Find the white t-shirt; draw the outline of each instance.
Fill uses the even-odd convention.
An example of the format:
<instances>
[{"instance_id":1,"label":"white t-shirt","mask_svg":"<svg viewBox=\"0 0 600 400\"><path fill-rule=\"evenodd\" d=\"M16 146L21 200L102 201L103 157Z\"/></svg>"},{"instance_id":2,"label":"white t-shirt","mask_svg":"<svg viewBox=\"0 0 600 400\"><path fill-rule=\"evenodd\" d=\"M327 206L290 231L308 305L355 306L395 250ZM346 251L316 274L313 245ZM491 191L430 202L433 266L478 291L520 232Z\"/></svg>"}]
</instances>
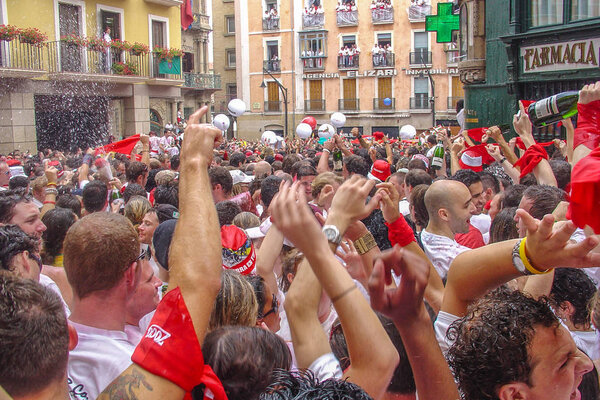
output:
<instances>
[{"instance_id":1,"label":"white t-shirt","mask_svg":"<svg viewBox=\"0 0 600 400\"><path fill-rule=\"evenodd\" d=\"M317 380L321 381L332 378L337 379L341 379L343 375L343 372L340 365L338 360L332 352L322 355L312 362L308 369L312 372Z\"/></svg>"},{"instance_id":2,"label":"white t-shirt","mask_svg":"<svg viewBox=\"0 0 600 400\"><path fill-rule=\"evenodd\" d=\"M472 225L480 231L483 237L485 244L488 244L489 240L491 222L491 218L489 215L481 213L481 214L471 216L470 221L471 225Z\"/></svg>"},{"instance_id":3,"label":"white t-shirt","mask_svg":"<svg viewBox=\"0 0 600 400\"><path fill-rule=\"evenodd\" d=\"M136 346L141 340L149 325L151 320L155 313L155 311L152 311L140 319L138 326L134 325L126 324L124 330L127 335L129 342Z\"/></svg>"},{"instance_id":4,"label":"white t-shirt","mask_svg":"<svg viewBox=\"0 0 600 400\"><path fill-rule=\"evenodd\" d=\"M597 332L594 330L592 331L570 331L572 337L577 347L584 351L592 360L596 360L600 359L600 344L598 340Z\"/></svg>"},{"instance_id":5,"label":"white t-shirt","mask_svg":"<svg viewBox=\"0 0 600 400\"><path fill-rule=\"evenodd\" d=\"M399 201L399 211L405 217L410 214L410 207L409 209L410 204L408 200L405 198Z\"/></svg>"},{"instance_id":6,"label":"white t-shirt","mask_svg":"<svg viewBox=\"0 0 600 400\"><path fill-rule=\"evenodd\" d=\"M425 253L442 279L446 278L450 265L455 257L465 251L470 250L469 248L461 245L454 240L444 236L430 233L424 229L421 233L421 239Z\"/></svg>"},{"instance_id":7,"label":"white t-shirt","mask_svg":"<svg viewBox=\"0 0 600 400\"><path fill-rule=\"evenodd\" d=\"M450 341L446 336L449 326L455 321L459 319L459 317L449 313L440 310L434 323L434 328L437 340L441 350L445 355L449 348L453 343L453 341Z\"/></svg>"},{"instance_id":8,"label":"white t-shirt","mask_svg":"<svg viewBox=\"0 0 600 400\"><path fill-rule=\"evenodd\" d=\"M57 294L60 298L63 304L63 305L67 319L70 315L70 310L67 304L64 300L57 284L49 277L43 274L40 274L39 283L43 286L51 290Z\"/></svg>"},{"instance_id":9,"label":"white t-shirt","mask_svg":"<svg viewBox=\"0 0 600 400\"><path fill-rule=\"evenodd\" d=\"M75 398L96 399L103 390L118 376L132 364L131 358L136 346L129 342L127 335L124 331L105 330L84 325L69 321L76 329L78 336L78 345L69 353L68 372L68 383L71 391ZM87 394L86 398L83 393Z\"/></svg>"}]
</instances>

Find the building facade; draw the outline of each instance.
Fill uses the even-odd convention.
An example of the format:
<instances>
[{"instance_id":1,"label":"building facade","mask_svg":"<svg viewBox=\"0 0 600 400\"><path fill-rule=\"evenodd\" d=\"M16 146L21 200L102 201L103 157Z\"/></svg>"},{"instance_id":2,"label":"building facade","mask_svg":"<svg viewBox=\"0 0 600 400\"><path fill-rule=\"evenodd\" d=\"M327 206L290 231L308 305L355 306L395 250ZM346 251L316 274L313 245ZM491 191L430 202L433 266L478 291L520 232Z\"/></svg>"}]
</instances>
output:
<instances>
[{"instance_id":1,"label":"building facade","mask_svg":"<svg viewBox=\"0 0 600 400\"><path fill-rule=\"evenodd\" d=\"M214 94L213 114L223 113L227 114L227 105L230 100L237 98L236 63L236 29L235 6L234 0L212 0L213 22L214 67L215 72L219 74L221 78L221 90ZM229 128L228 135L230 138L233 134L233 124Z\"/></svg>"},{"instance_id":2,"label":"building facade","mask_svg":"<svg viewBox=\"0 0 600 400\"><path fill-rule=\"evenodd\" d=\"M183 0L143 0L133 1L109 0L0 0L0 23L23 29L36 28L48 37L41 43L31 44L23 33L16 37L0 37L0 154L17 149L55 148L64 150L95 145L139 133L162 130L166 123L176 121L178 112L185 103L194 102L194 107L208 100L197 93L205 89L192 74L205 71L189 63L198 57L198 52L183 55L183 66L171 58L162 59L151 51L154 47L182 49L182 32L180 8ZM197 28L188 30L188 35L207 36L210 28L204 19ZM95 40L106 39L105 31L112 42L109 48L94 45ZM137 49L117 48L120 42L135 44ZM209 80L207 86L213 90L214 82ZM202 57L196 65L207 64Z\"/></svg>"},{"instance_id":3,"label":"building facade","mask_svg":"<svg viewBox=\"0 0 600 400\"><path fill-rule=\"evenodd\" d=\"M392 0L385 6L373 8L370 1L327 2L316 0L235 0L236 38L237 94L247 105L249 112L239 118L239 137L257 138L266 130L291 135L302 118L307 115L315 116L319 124L328 122L332 112L343 112L347 118L346 128L357 126L367 135L376 130L395 136L403 125L411 125L422 131L435 124L456 125L456 101L463 96L457 65L459 58L456 43L444 44L436 43L436 34L425 32L425 15L435 12L437 1Z\"/></svg>"},{"instance_id":4,"label":"building facade","mask_svg":"<svg viewBox=\"0 0 600 400\"><path fill-rule=\"evenodd\" d=\"M492 0L462 0L460 4L461 27L460 36L460 50L464 57L459 66L460 76L465 85L465 120L469 128L512 122L512 117L518 109L517 100L536 100L569 90L579 90L583 85L600 80L599 54L600 50L600 3L596 0L536 0L531 2ZM541 141L565 135L556 125L535 130L535 135Z\"/></svg>"}]
</instances>

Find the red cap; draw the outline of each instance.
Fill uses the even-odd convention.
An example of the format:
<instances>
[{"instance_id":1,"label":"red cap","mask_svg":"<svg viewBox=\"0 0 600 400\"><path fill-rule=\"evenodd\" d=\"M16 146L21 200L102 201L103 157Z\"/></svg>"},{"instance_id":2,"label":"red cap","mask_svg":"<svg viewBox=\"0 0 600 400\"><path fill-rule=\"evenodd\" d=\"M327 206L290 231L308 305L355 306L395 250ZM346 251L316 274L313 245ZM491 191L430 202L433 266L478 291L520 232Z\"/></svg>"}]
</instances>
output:
<instances>
[{"instance_id":1,"label":"red cap","mask_svg":"<svg viewBox=\"0 0 600 400\"><path fill-rule=\"evenodd\" d=\"M252 151L246 151L245 155L248 157L253 155Z\"/></svg>"},{"instance_id":2,"label":"red cap","mask_svg":"<svg viewBox=\"0 0 600 400\"><path fill-rule=\"evenodd\" d=\"M470 169L476 172L479 172L483 170L483 165L491 164L494 160L488 153L484 144L479 144L481 145L472 146L466 149L459 160L459 164L462 169Z\"/></svg>"},{"instance_id":3,"label":"red cap","mask_svg":"<svg viewBox=\"0 0 600 400\"><path fill-rule=\"evenodd\" d=\"M223 268L236 270L243 275L248 275L254 271L256 260L256 254L251 240L243 230L234 225L226 225L221 228L222 254L222 262Z\"/></svg>"},{"instance_id":4,"label":"red cap","mask_svg":"<svg viewBox=\"0 0 600 400\"><path fill-rule=\"evenodd\" d=\"M368 176L369 179L374 179L383 182L391 175L390 165L387 161L383 160L376 160L373 164L369 173Z\"/></svg>"},{"instance_id":5,"label":"red cap","mask_svg":"<svg viewBox=\"0 0 600 400\"><path fill-rule=\"evenodd\" d=\"M384 133L379 131L376 131L375 133L374 131L372 135L375 140L382 140L384 136Z\"/></svg>"},{"instance_id":6,"label":"red cap","mask_svg":"<svg viewBox=\"0 0 600 400\"><path fill-rule=\"evenodd\" d=\"M6 162L9 167L13 166L17 166L22 164L21 163L19 160L15 159L7 159Z\"/></svg>"},{"instance_id":7,"label":"red cap","mask_svg":"<svg viewBox=\"0 0 600 400\"><path fill-rule=\"evenodd\" d=\"M276 161L283 161L283 157L284 159L283 155L282 155L278 153L277 155L276 153L274 157Z\"/></svg>"}]
</instances>

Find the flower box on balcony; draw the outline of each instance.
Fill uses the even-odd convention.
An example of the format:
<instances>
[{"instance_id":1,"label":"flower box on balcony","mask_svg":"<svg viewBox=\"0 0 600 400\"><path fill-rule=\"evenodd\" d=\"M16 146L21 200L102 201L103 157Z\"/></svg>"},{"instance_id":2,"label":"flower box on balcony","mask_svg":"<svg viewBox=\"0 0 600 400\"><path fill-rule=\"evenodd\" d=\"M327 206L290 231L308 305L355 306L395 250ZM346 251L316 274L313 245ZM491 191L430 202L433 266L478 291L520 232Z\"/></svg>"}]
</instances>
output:
<instances>
[{"instance_id":1,"label":"flower box on balcony","mask_svg":"<svg viewBox=\"0 0 600 400\"><path fill-rule=\"evenodd\" d=\"M19 34L20 33L20 29L12 25L0 25L0 40L5 41L11 41L15 39Z\"/></svg>"},{"instance_id":2,"label":"flower box on balcony","mask_svg":"<svg viewBox=\"0 0 600 400\"><path fill-rule=\"evenodd\" d=\"M26 28L20 30L19 36L22 43L30 44L38 47L42 45L48 39L47 35L36 28Z\"/></svg>"}]
</instances>

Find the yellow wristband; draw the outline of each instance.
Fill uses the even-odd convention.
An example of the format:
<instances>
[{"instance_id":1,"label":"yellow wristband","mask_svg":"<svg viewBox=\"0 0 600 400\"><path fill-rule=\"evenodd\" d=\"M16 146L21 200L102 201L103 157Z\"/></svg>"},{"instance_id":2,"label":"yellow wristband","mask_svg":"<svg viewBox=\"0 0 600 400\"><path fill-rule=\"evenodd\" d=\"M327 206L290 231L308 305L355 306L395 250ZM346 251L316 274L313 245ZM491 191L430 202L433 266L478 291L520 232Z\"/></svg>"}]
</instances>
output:
<instances>
[{"instance_id":1,"label":"yellow wristband","mask_svg":"<svg viewBox=\"0 0 600 400\"><path fill-rule=\"evenodd\" d=\"M553 268L543 271L541 271L534 267L530 262L526 254L525 248L526 244L526 240L527 238L526 237L522 239L519 249L519 252L520 258L524 265L527 270L533 274L537 275L541 274L545 274L551 271L552 269Z\"/></svg>"}]
</instances>

